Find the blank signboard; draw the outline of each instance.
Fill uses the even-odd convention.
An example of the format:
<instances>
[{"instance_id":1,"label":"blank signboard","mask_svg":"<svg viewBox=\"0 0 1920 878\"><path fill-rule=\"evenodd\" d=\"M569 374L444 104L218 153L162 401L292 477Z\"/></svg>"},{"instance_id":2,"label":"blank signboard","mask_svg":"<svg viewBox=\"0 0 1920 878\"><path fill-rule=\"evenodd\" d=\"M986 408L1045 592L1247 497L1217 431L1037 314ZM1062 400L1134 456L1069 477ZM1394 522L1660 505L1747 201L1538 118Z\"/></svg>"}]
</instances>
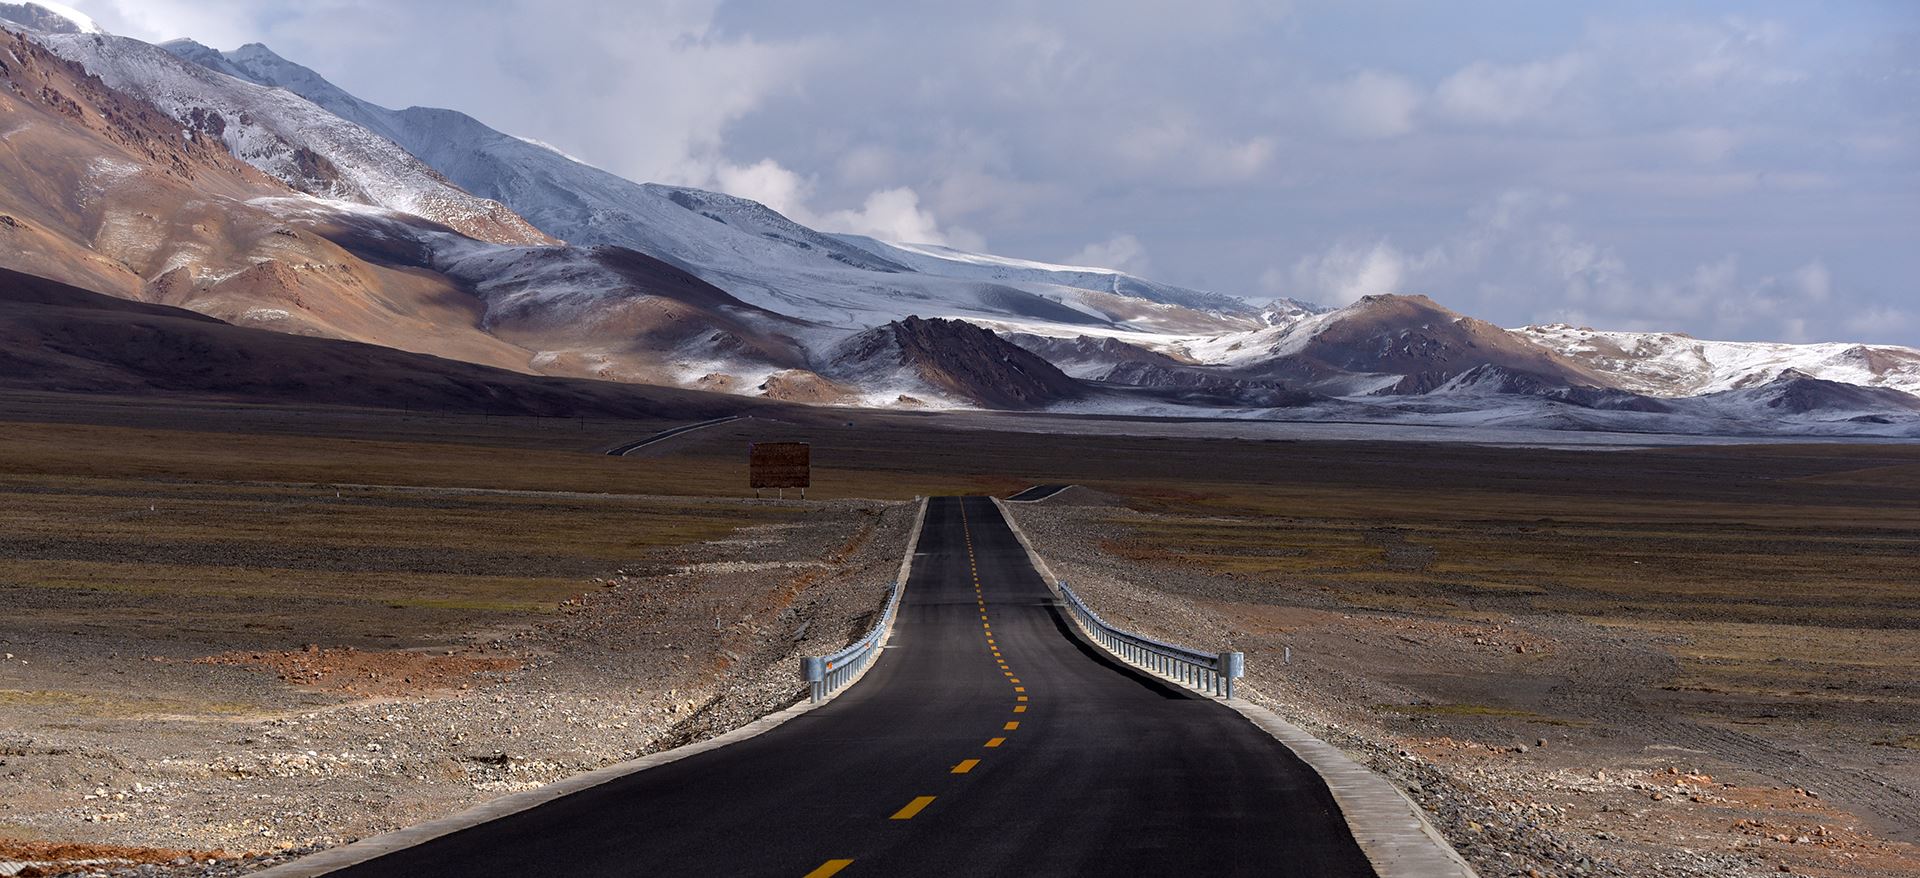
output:
<instances>
[{"instance_id":1,"label":"blank signboard","mask_svg":"<svg viewBox=\"0 0 1920 878\"><path fill-rule=\"evenodd\" d=\"M810 444L793 442L759 442L750 444L750 488L805 488L810 486Z\"/></svg>"}]
</instances>

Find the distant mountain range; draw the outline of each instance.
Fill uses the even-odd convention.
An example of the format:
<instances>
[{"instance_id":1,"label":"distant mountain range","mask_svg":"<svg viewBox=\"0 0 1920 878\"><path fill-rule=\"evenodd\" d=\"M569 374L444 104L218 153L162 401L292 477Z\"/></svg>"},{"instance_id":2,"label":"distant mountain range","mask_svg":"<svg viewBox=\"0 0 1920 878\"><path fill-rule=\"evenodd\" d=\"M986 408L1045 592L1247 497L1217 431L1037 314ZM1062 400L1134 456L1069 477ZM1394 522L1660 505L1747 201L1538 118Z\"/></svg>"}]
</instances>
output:
<instances>
[{"instance_id":1,"label":"distant mountain range","mask_svg":"<svg viewBox=\"0 0 1920 878\"><path fill-rule=\"evenodd\" d=\"M449 109L377 107L256 43L225 53L184 39L158 46L108 34L35 5L0 3L0 266L133 300L180 306L242 326L375 344L534 375L596 378L828 405L1010 408L1117 414L1512 425L1712 433L1920 436L1920 351L1905 347L1709 342L1670 333L1609 332L1555 325L1510 330L1455 313L1423 296L1377 295L1337 310L1291 300L1260 304L1095 267L1063 266L813 230L747 198L627 180Z\"/></svg>"}]
</instances>

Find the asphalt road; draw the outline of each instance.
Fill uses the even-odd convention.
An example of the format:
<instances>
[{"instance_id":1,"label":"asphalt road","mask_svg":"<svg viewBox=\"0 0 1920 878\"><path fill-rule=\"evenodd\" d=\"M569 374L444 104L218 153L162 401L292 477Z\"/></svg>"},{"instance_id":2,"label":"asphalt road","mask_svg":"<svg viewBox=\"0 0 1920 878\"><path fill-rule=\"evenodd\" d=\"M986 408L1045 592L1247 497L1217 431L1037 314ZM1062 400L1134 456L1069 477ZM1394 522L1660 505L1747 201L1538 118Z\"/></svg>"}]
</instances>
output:
<instances>
[{"instance_id":1,"label":"asphalt road","mask_svg":"<svg viewBox=\"0 0 1920 878\"><path fill-rule=\"evenodd\" d=\"M676 427L653 434L646 438L619 446L606 452L611 456L625 456L636 450L679 435L712 426L737 420L742 416L735 415Z\"/></svg>"},{"instance_id":2,"label":"asphalt road","mask_svg":"<svg viewBox=\"0 0 1920 878\"><path fill-rule=\"evenodd\" d=\"M1044 484L1030 487L1006 498L1010 501L1025 502L1043 500L1071 486L1067 484Z\"/></svg>"},{"instance_id":3,"label":"asphalt road","mask_svg":"<svg viewBox=\"0 0 1920 878\"><path fill-rule=\"evenodd\" d=\"M1043 583L993 504L986 498L932 500L891 645L866 677L830 703L752 739L654 768L335 873L360 877L634 875L804 876L1233 875L1361 876L1373 874L1315 774L1270 737L1231 710L1110 664L1068 634Z\"/></svg>"}]
</instances>

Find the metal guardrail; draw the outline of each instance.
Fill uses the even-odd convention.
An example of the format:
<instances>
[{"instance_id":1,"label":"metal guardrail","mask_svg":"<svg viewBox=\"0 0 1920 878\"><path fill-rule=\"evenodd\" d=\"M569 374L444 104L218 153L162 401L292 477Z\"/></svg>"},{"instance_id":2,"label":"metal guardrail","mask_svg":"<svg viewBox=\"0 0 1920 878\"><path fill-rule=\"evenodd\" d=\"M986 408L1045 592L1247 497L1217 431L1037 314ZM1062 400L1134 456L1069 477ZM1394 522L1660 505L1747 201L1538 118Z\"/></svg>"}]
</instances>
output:
<instances>
[{"instance_id":1,"label":"metal guardrail","mask_svg":"<svg viewBox=\"0 0 1920 878\"><path fill-rule=\"evenodd\" d=\"M828 656L802 658L802 675L809 685L811 700L819 703L831 693L850 682L868 663L881 644L886 640L896 613L901 593L901 582L895 581L892 586L880 619L862 638L847 647Z\"/></svg>"},{"instance_id":2,"label":"metal guardrail","mask_svg":"<svg viewBox=\"0 0 1920 878\"><path fill-rule=\"evenodd\" d=\"M1128 663L1169 678L1200 691L1233 698L1234 680L1244 676L1244 654L1240 652L1207 653L1152 639L1117 628L1105 622L1074 593L1063 580L1057 585L1075 622L1093 639Z\"/></svg>"}]
</instances>

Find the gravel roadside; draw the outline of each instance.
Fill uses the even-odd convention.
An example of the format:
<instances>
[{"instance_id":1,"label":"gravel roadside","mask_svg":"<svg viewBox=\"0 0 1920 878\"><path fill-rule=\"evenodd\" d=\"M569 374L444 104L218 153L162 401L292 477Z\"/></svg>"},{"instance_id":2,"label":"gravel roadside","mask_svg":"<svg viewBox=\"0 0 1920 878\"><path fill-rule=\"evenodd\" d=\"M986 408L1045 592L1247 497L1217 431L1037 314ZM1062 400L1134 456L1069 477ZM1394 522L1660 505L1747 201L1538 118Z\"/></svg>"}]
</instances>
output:
<instances>
[{"instance_id":1,"label":"gravel roadside","mask_svg":"<svg viewBox=\"0 0 1920 878\"><path fill-rule=\"evenodd\" d=\"M867 628L882 605L917 509L914 503L740 501L784 505L807 513L793 523L745 527L726 539L663 551L583 581L581 593L551 612L428 647L386 651L314 645L303 650L192 655L178 643L127 642L108 631L0 632L7 665L0 689L0 834L31 841L0 842L0 874L229 875L453 812L486 799L725 732L796 701L798 657L838 649ZM76 703L74 690L100 693Z\"/></svg>"},{"instance_id":2,"label":"gravel roadside","mask_svg":"<svg viewBox=\"0 0 1920 878\"><path fill-rule=\"evenodd\" d=\"M1203 649L1235 648L1247 652L1247 696L1338 747L1407 791L1461 854L1484 876L1736 876L1786 873L1861 876L1920 875L1920 858L1912 846L1878 837L1847 810L1773 774L1751 757L1760 742L1714 742L1715 731L1648 712L1635 695L1670 675L1674 661L1653 642L1575 619L1540 616L1476 623L1419 614L1355 610L1320 592L1117 557L1102 546L1138 538L1130 523L1161 517L1110 504L1083 490L1050 502L1008 506L1047 563L1110 622L1143 634ZM1389 705L1452 705L1500 686L1513 688L1557 715L1396 713Z\"/></svg>"}]
</instances>

